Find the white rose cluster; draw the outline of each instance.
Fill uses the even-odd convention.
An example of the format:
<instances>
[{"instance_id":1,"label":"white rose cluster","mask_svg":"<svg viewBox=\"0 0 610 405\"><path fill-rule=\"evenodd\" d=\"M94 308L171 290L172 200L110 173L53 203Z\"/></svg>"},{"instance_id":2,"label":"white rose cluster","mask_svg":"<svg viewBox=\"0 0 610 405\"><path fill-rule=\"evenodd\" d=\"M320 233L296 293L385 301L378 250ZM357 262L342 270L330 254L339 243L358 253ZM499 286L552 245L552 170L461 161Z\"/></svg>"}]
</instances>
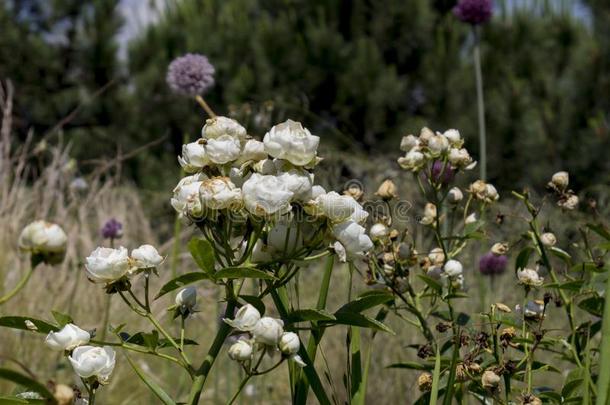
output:
<instances>
[{"instance_id":1,"label":"white rose cluster","mask_svg":"<svg viewBox=\"0 0 610 405\"><path fill-rule=\"evenodd\" d=\"M94 282L99 283L112 283L135 274L144 270L154 270L163 262L164 258L160 255L155 247L149 244L145 244L132 251L130 256L126 247L113 248L97 247L85 260L85 268L89 279Z\"/></svg>"},{"instance_id":2,"label":"white rose cluster","mask_svg":"<svg viewBox=\"0 0 610 405\"><path fill-rule=\"evenodd\" d=\"M29 252L34 255L40 255L44 261L50 264L59 264L64 258L67 246L67 235L59 225L42 220L38 220L27 225L20 234L18 242L20 250L24 252Z\"/></svg>"},{"instance_id":3,"label":"white rose cluster","mask_svg":"<svg viewBox=\"0 0 610 405\"><path fill-rule=\"evenodd\" d=\"M174 191L171 204L180 216L194 222L217 219L220 213L267 220L265 235L252 249L252 261L263 261L273 259L277 254L292 252L307 240L303 228L307 221L297 224L291 222L295 207L303 207L302 212L316 220L326 221L333 239L340 244L337 249L345 251L348 258L358 257L372 248L373 244L363 226L368 214L352 196L329 192L314 183L313 169L320 160L317 154L320 139L297 122L290 120L272 127L265 135L262 142L252 139L237 121L224 117L208 119L202 131L202 138L183 147L183 153L178 159L185 171L190 174L179 182ZM296 231L286 224L301 228L297 239ZM283 244L286 236L291 242L287 245Z\"/></svg>"},{"instance_id":4,"label":"white rose cluster","mask_svg":"<svg viewBox=\"0 0 610 405\"><path fill-rule=\"evenodd\" d=\"M255 307L250 304L246 304L239 309L235 315L234 319L223 319L224 322L239 331L248 333L248 338L242 337L229 348L228 354L230 358L236 361L243 362L251 361L256 352L264 349L268 351L274 351L279 350L283 355L302 367L306 365L298 354L300 347L300 339L296 333L284 331L284 324L282 320L270 317L261 317L260 313Z\"/></svg>"},{"instance_id":5,"label":"white rose cluster","mask_svg":"<svg viewBox=\"0 0 610 405\"><path fill-rule=\"evenodd\" d=\"M463 146L463 141L458 130L450 129L442 133L433 131L425 126L421 131L418 137L411 135L404 136L401 142L400 147L401 151L406 152L405 156L399 158L398 163L403 169L415 172L419 172L429 163L446 160L453 170L470 170L476 165L469 153Z\"/></svg>"}]
</instances>

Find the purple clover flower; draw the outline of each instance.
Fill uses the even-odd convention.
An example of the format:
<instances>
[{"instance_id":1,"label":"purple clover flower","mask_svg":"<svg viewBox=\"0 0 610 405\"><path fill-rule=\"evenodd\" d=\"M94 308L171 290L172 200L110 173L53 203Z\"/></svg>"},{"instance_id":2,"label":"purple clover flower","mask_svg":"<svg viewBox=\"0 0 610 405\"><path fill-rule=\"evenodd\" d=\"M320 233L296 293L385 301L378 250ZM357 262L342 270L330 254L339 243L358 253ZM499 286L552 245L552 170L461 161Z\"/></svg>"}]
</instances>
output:
<instances>
[{"instance_id":1,"label":"purple clover flower","mask_svg":"<svg viewBox=\"0 0 610 405\"><path fill-rule=\"evenodd\" d=\"M504 255L497 255L491 252L488 252L480 258L479 263L479 271L484 275L497 275L502 274L505 270L508 262L508 258Z\"/></svg>"},{"instance_id":2,"label":"purple clover flower","mask_svg":"<svg viewBox=\"0 0 610 405\"><path fill-rule=\"evenodd\" d=\"M493 13L493 0L459 0L458 4L453 8L453 12L456 17L463 22L473 25L477 25L485 23L490 20Z\"/></svg>"},{"instance_id":3,"label":"purple clover flower","mask_svg":"<svg viewBox=\"0 0 610 405\"><path fill-rule=\"evenodd\" d=\"M169 65L166 77L166 82L173 91L182 95L191 96L201 95L214 85L214 78L215 68L209 61L207 57L199 54L188 53L173 60Z\"/></svg>"},{"instance_id":4,"label":"purple clover flower","mask_svg":"<svg viewBox=\"0 0 610 405\"><path fill-rule=\"evenodd\" d=\"M101 229L101 234L104 239L118 239L122 237L123 233L123 227L122 223L113 218L108 220Z\"/></svg>"}]
</instances>

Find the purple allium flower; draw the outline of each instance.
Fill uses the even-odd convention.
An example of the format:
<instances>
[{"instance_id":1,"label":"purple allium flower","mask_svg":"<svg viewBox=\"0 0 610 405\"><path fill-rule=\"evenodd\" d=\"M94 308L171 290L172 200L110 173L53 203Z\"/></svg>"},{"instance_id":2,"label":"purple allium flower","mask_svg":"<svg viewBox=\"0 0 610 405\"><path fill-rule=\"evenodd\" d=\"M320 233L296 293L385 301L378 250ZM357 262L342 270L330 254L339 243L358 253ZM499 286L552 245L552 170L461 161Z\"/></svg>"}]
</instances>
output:
<instances>
[{"instance_id":1,"label":"purple allium flower","mask_svg":"<svg viewBox=\"0 0 610 405\"><path fill-rule=\"evenodd\" d=\"M432 175L432 180L437 184L440 180L444 184L450 183L454 178L455 174L454 170L449 163L446 164L438 160L433 163L431 171Z\"/></svg>"},{"instance_id":2,"label":"purple allium flower","mask_svg":"<svg viewBox=\"0 0 610 405\"><path fill-rule=\"evenodd\" d=\"M505 255L497 255L491 252L488 252L480 258L479 265L479 271L484 275L497 275L502 273L505 271L508 259Z\"/></svg>"},{"instance_id":3,"label":"purple allium flower","mask_svg":"<svg viewBox=\"0 0 610 405\"><path fill-rule=\"evenodd\" d=\"M120 222L113 218L108 220L101 229L101 234L103 238L108 239L118 239L122 237L123 233L123 226Z\"/></svg>"},{"instance_id":4,"label":"purple allium flower","mask_svg":"<svg viewBox=\"0 0 610 405\"><path fill-rule=\"evenodd\" d=\"M459 0L458 4L453 9L454 15L463 22L475 25L486 23L491 18L493 11L493 0Z\"/></svg>"},{"instance_id":5,"label":"purple allium flower","mask_svg":"<svg viewBox=\"0 0 610 405\"><path fill-rule=\"evenodd\" d=\"M189 53L173 60L170 64L167 71L166 80L170 88L177 93L189 96L194 96L202 94L214 85L214 77L215 69L206 56Z\"/></svg>"}]
</instances>

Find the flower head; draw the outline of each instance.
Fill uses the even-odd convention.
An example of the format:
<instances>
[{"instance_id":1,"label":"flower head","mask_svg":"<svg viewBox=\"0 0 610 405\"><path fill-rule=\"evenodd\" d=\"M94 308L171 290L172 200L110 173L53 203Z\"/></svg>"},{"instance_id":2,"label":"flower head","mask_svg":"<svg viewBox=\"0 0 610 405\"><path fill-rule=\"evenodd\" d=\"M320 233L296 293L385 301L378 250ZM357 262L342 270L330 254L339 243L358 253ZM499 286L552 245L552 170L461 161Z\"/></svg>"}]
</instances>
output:
<instances>
[{"instance_id":1,"label":"flower head","mask_svg":"<svg viewBox=\"0 0 610 405\"><path fill-rule=\"evenodd\" d=\"M491 18L493 11L493 0L460 0L454 8L453 11L454 15L463 22L474 25L477 25L485 23Z\"/></svg>"},{"instance_id":2,"label":"flower head","mask_svg":"<svg viewBox=\"0 0 610 405\"><path fill-rule=\"evenodd\" d=\"M252 330L252 335L256 343L257 343L269 346L274 346L278 344L282 335L284 333L282 320L269 317L262 317L256 324Z\"/></svg>"},{"instance_id":3,"label":"flower head","mask_svg":"<svg viewBox=\"0 0 610 405\"><path fill-rule=\"evenodd\" d=\"M517 277L520 283L524 285L529 286L538 287L542 285L544 279L540 276L536 270L532 269L525 268L517 271Z\"/></svg>"},{"instance_id":4,"label":"flower head","mask_svg":"<svg viewBox=\"0 0 610 405\"><path fill-rule=\"evenodd\" d=\"M69 351L81 345L87 344L90 339L90 334L86 331L73 324L67 323L60 331L54 332L50 332L45 339L45 344L53 350L62 351Z\"/></svg>"},{"instance_id":5,"label":"flower head","mask_svg":"<svg viewBox=\"0 0 610 405\"><path fill-rule=\"evenodd\" d=\"M21 233L18 242L20 250L29 252L36 255L41 255L48 264L56 264L62 261L65 255L67 240L67 236L60 226L43 220L38 220L26 226Z\"/></svg>"},{"instance_id":6,"label":"flower head","mask_svg":"<svg viewBox=\"0 0 610 405\"><path fill-rule=\"evenodd\" d=\"M101 234L104 239L120 239L123 235L123 224L114 218L112 218L106 222L101 229Z\"/></svg>"},{"instance_id":7,"label":"flower head","mask_svg":"<svg viewBox=\"0 0 610 405\"><path fill-rule=\"evenodd\" d=\"M115 360L116 352L111 348L106 346L102 347L88 346L78 346L68 358L76 374L83 378L96 377L99 382L103 384L107 383L112 372L115 366Z\"/></svg>"},{"instance_id":8,"label":"flower head","mask_svg":"<svg viewBox=\"0 0 610 405\"><path fill-rule=\"evenodd\" d=\"M194 311L197 301L197 291L195 287L186 287L179 292L175 298L175 302L178 307L183 314Z\"/></svg>"},{"instance_id":9,"label":"flower head","mask_svg":"<svg viewBox=\"0 0 610 405\"><path fill-rule=\"evenodd\" d=\"M228 351L229 357L233 360L241 362L251 360L254 350L252 343L249 341L244 339L240 339L231 346Z\"/></svg>"},{"instance_id":10,"label":"flower head","mask_svg":"<svg viewBox=\"0 0 610 405\"><path fill-rule=\"evenodd\" d=\"M297 166L304 166L311 163L315 159L320 138L312 134L298 122L288 120L283 123L277 125L271 128L264 137L263 142L267 153L272 156L279 159L284 159Z\"/></svg>"},{"instance_id":11,"label":"flower head","mask_svg":"<svg viewBox=\"0 0 610 405\"><path fill-rule=\"evenodd\" d=\"M137 268L143 269L147 269L154 268L158 266L163 262L164 258L160 255L155 247L149 244L145 244L136 249L133 250L131 256Z\"/></svg>"},{"instance_id":12,"label":"flower head","mask_svg":"<svg viewBox=\"0 0 610 405\"><path fill-rule=\"evenodd\" d=\"M166 77L167 83L172 90L177 93L189 96L194 96L202 94L214 85L214 77L215 69L206 56L189 53L173 60L169 65Z\"/></svg>"},{"instance_id":13,"label":"flower head","mask_svg":"<svg viewBox=\"0 0 610 405\"><path fill-rule=\"evenodd\" d=\"M508 260L507 256L494 254L493 252L488 252L480 258L479 263L479 271L484 275L495 275L503 273L505 271Z\"/></svg>"},{"instance_id":14,"label":"flower head","mask_svg":"<svg viewBox=\"0 0 610 405\"><path fill-rule=\"evenodd\" d=\"M300 346L300 342L299 338L297 334L293 332L284 332L281 337L278 346L281 352L287 355L291 355L296 354L299 350Z\"/></svg>"},{"instance_id":15,"label":"flower head","mask_svg":"<svg viewBox=\"0 0 610 405\"><path fill-rule=\"evenodd\" d=\"M89 277L92 281L100 283L110 283L116 281L126 275L129 270L129 258L127 249L123 247L116 249L101 247L97 247L85 260L85 267Z\"/></svg>"},{"instance_id":16,"label":"flower head","mask_svg":"<svg viewBox=\"0 0 610 405\"><path fill-rule=\"evenodd\" d=\"M233 320L225 318L224 317L223 321L234 328L241 331L251 331L256 325L261 318L259 311L255 307L250 304L246 304L239 309L235 315Z\"/></svg>"}]
</instances>

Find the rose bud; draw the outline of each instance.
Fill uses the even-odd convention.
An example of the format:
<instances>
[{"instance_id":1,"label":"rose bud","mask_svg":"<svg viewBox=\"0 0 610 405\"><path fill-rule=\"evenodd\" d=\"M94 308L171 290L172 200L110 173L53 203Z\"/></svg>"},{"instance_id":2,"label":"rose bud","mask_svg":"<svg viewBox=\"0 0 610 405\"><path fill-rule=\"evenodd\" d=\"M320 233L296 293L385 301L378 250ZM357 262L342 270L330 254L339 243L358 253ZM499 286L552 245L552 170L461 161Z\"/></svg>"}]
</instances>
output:
<instances>
[{"instance_id":1,"label":"rose bud","mask_svg":"<svg viewBox=\"0 0 610 405\"><path fill-rule=\"evenodd\" d=\"M549 232L545 232L547 233L543 233L540 237L540 240L544 246L549 247L551 247L555 245L557 241L556 237L553 233Z\"/></svg>"},{"instance_id":2,"label":"rose bud","mask_svg":"<svg viewBox=\"0 0 610 405\"><path fill-rule=\"evenodd\" d=\"M140 269L146 269L155 268L163 262L164 258L160 255L155 247L149 244L145 244L136 249L132 250L131 257L134 262L136 267Z\"/></svg>"},{"instance_id":3,"label":"rose bud","mask_svg":"<svg viewBox=\"0 0 610 405\"><path fill-rule=\"evenodd\" d=\"M552 176L550 184L556 188L557 189L561 191L565 190L568 187L569 183L569 173L565 171L559 171L561 172L557 172Z\"/></svg>"},{"instance_id":4,"label":"rose bud","mask_svg":"<svg viewBox=\"0 0 610 405\"><path fill-rule=\"evenodd\" d=\"M387 226L381 223L376 223L370 228L369 233L370 238L374 241L378 241L383 239L387 237L389 233Z\"/></svg>"},{"instance_id":5,"label":"rose bud","mask_svg":"<svg viewBox=\"0 0 610 405\"><path fill-rule=\"evenodd\" d=\"M495 373L494 371L490 370L486 370L483 374L481 381L483 387L488 389L492 389L497 388L501 380L500 376Z\"/></svg>"},{"instance_id":6,"label":"rose bud","mask_svg":"<svg viewBox=\"0 0 610 405\"><path fill-rule=\"evenodd\" d=\"M78 346L68 358L76 374L85 379L95 377L99 383L104 384L108 383L111 374L115 366L115 360L116 352L111 348L106 346L102 347L88 346Z\"/></svg>"},{"instance_id":7,"label":"rose bud","mask_svg":"<svg viewBox=\"0 0 610 405\"><path fill-rule=\"evenodd\" d=\"M236 329L245 332L253 330L254 328L261 318L259 311L255 307L250 304L246 304L239 309L236 314L233 320L225 318L222 320L226 323Z\"/></svg>"},{"instance_id":8,"label":"rose bud","mask_svg":"<svg viewBox=\"0 0 610 405\"><path fill-rule=\"evenodd\" d=\"M186 313L194 311L197 301L197 291L195 287L186 287L179 292L176 296L175 301L176 304L179 308L181 313L185 314Z\"/></svg>"},{"instance_id":9,"label":"rose bud","mask_svg":"<svg viewBox=\"0 0 610 405\"><path fill-rule=\"evenodd\" d=\"M60 226L43 220L39 220L31 223L24 228L19 237L18 245L21 251L29 252L33 255L37 255L41 257L44 262L50 264L59 264L63 259L65 255L67 244L67 236Z\"/></svg>"},{"instance_id":10,"label":"rose bud","mask_svg":"<svg viewBox=\"0 0 610 405\"><path fill-rule=\"evenodd\" d=\"M458 204L463 198L463 194L461 190L457 187L454 187L449 190L447 197L448 201L452 204Z\"/></svg>"},{"instance_id":11,"label":"rose bud","mask_svg":"<svg viewBox=\"0 0 610 405\"><path fill-rule=\"evenodd\" d=\"M299 350L300 346L300 342L299 338L297 334L293 332L284 332L281 337L278 346L281 352L287 355L291 355L296 354Z\"/></svg>"},{"instance_id":12,"label":"rose bud","mask_svg":"<svg viewBox=\"0 0 610 405\"><path fill-rule=\"evenodd\" d=\"M253 347L251 342L247 340L241 339L229 347L228 353L229 357L233 360L241 362L251 360L253 353Z\"/></svg>"},{"instance_id":13,"label":"rose bud","mask_svg":"<svg viewBox=\"0 0 610 405\"><path fill-rule=\"evenodd\" d=\"M450 260L445 263L445 264L443 269L445 274L450 277L453 278L462 275L463 270L463 266L462 265L459 261L455 260Z\"/></svg>"},{"instance_id":14,"label":"rose bud","mask_svg":"<svg viewBox=\"0 0 610 405\"><path fill-rule=\"evenodd\" d=\"M274 346L278 344L281 337L283 333L283 321L269 317L262 317L256 324L252 330L252 334L254 339L256 343L258 343L269 346Z\"/></svg>"},{"instance_id":15,"label":"rose bud","mask_svg":"<svg viewBox=\"0 0 610 405\"><path fill-rule=\"evenodd\" d=\"M81 345L87 344L90 339L90 334L86 331L73 324L67 323L59 332L50 332L47 336L45 340L46 345L54 350L61 351L69 351Z\"/></svg>"}]
</instances>

